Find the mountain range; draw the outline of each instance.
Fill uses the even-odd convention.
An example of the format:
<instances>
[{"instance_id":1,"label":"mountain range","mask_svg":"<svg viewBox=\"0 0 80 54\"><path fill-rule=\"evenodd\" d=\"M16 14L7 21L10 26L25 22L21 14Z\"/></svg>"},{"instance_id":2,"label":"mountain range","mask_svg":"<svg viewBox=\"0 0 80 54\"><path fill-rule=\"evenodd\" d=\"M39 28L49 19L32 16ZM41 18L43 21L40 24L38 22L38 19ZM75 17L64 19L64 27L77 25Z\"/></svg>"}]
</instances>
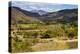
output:
<instances>
[{"instance_id":1,"label":"mountain range","mask_svg":"<svg viewBox=\"0 0 80 54\"><path fill-rule=\"evenodd\" d=\"M17 23L42 23L51 22L49 23L54 22L58 22L62 23L63 22L68 23L73 22L77 22L78 18L78 9L77 8L73 9L66 9L54 12L48 12L41 10L34 10L30 11L24 10L18 7L16 7L12 6L14 7L9 7L9 9L11 12L11 18L12 22L11 20L12 24Z\"/></svg>"}]
</instances>

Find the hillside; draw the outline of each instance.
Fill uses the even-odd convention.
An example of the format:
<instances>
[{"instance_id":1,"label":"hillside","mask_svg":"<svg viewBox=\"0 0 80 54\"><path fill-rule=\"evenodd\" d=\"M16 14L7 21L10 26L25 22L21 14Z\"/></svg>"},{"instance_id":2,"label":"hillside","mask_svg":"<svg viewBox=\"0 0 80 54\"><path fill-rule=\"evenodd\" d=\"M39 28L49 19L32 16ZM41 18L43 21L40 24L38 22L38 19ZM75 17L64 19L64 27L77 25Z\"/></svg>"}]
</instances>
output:
<instances>
[{"instance_id":1,"label":"hillside","mask_svg":"<svg viewBox=\"0 0 80 54\"><path fill-rule=\"evenodd\" d=\"M14 23L18 24L22 23L20 24L27 23L36 23L40 22L40 21L33 17L27 15L22 12L20 8L16 7L9 7L11 10L11 23L14 24Z\"/></svg>"},{"instance_id":2,"label":"hillside","mask_svg":"<svg viewBox=\"0 0 80 54\"><path fill-rule=\"evenodd\" d=\"M63 9L65 10L56 11L58 12L53 12L46 14L39 18L40 19L44 21L49 21L47 22L51 21L49 22L53 21L52 22L54 21L61 22L71 23L69 22L77 21L78 17L77 15L78 13L78 9Z\"/></svg>"}]
</instances>

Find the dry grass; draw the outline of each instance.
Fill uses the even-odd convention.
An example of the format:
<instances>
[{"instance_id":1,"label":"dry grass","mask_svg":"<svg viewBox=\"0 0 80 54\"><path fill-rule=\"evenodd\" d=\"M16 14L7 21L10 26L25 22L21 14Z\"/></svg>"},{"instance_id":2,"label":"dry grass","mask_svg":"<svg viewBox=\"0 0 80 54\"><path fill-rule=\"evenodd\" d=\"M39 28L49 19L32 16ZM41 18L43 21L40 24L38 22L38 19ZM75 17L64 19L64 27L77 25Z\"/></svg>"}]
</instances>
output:
<instances>
[{"instance_id":1,"label":"dry grass","mask_svg":"<svg viewBox=\"0 0 80 54\"><path fill-rule=\"evenodd\" d=\"M34 51L52 51L52 50L65 50L65 49L72 49L72 48L77 48L77 41L73 41L73 42L67 42L67 41L59 41L59 40L58 41L52 41L50 40L48 41L46 40L46 41L44 40L44 41L42 41L42 43L38 43L36 45L32 46L32 48ZM58 41L59 41L59 42Z\"/></svg>"}]
</instances>

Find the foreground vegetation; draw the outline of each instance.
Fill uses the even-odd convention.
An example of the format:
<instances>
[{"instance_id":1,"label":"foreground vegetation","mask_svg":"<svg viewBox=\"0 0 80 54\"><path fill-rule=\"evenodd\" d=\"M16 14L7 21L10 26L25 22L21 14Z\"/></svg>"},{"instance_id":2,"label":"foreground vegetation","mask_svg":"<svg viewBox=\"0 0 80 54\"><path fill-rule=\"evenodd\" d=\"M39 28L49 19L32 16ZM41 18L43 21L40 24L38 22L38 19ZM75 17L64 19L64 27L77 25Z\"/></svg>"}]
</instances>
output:
<instances>
[{"instance_id":1,"label":"foreground vegetation","mask_svg":"<svg viewBox=\"0 0 80 54\"><path fill-rule=\"evenodd\" d=\"M77 30L77 25L73 24L67 24L69 23L65 24L59 24L61 23L53 24L39 24L35 23L37 24L18 24L15 26L16 25L12 25L15 27L11 27L12 31L11 29L11 36L9 36L13 39L11 39L12 43L11 42L12 52L26 52L39 51L52 50L56 50L71 49L79 47L77 45L77 34L78 28ZM65 40L75 40L76 38L76 41L72 41L70 42ZM61 42L57 42L60 41L61 40ZM64 42L65 41L67 42Z\"/></svg>"}]
</instances>

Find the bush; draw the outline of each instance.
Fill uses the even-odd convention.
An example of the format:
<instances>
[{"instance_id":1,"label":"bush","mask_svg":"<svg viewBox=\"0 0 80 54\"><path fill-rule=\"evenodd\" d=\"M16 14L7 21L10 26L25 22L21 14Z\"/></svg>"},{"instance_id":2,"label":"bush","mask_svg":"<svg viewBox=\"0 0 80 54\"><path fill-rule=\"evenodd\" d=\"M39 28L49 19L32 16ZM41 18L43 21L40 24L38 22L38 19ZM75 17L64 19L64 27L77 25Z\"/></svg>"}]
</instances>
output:
<instances>
[{"instance_id":1,"label":"bush","mask_svg":"<svg viewBox=\"0 0 80 54\"><path fill-rule=\"evenodd\" d=\"M71 39L75 37L77 38L77 32L78 32L76 28L74 27L70 27L66 29L66 33L69 38Z\"/></svg>"},{"instance_id":2,"label":"bush","mask_svg":"<svg viewBox=\"0 0 80 54\"><path fill-rule=\"evenodd\" d=\"M12 52L29 52L32 51L31 46L32 45L31 42L29 39L26 39L24 42L23 40L18 40L18 39L17 40L12 40ZM15 38L16 39L16 38Z\"/></svg>"}]
</instances>

